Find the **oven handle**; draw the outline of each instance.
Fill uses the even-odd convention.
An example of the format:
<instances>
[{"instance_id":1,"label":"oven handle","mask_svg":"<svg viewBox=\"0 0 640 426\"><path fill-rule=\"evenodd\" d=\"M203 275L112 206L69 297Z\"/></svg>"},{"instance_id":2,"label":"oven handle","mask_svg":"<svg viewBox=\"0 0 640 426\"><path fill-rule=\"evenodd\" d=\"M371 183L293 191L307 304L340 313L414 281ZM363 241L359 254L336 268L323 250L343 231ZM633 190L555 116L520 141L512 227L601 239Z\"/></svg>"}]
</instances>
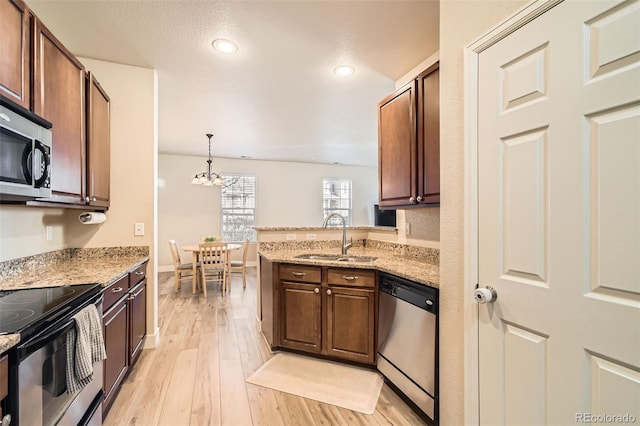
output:
<instances>
[{"instance_id":1,"label":"oven handle","mask_svg":"<svg viewBox=\"0 0 640 426\"><path fill-rule=\"evenodd\" d=\"M47 343L70 330L74 325L74 319L68 319L63 324L52 329L48 329L39 335L25 343L24 345L18 346L18 357L20 360L24 359L29 355L39 349ZM99 305L103 302L104 297L102 293L93 303L84 304L80 307L72 314L68 316L72 316L79 311L90 304Z\"/></svg>"}]
</instances>

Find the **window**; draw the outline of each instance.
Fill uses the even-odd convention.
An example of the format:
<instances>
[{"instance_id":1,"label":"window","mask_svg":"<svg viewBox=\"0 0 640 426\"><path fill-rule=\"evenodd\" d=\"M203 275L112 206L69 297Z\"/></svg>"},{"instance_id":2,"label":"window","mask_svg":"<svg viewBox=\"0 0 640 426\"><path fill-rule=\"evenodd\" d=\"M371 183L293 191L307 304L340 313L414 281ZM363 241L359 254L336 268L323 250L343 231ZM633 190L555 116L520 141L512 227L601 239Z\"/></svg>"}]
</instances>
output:
<instances>
[{"instance_id":1,"label":"window","mask_svg":"<svg viewBox=\"0 0 640 426\"><path fill-rule=\"evenodd\" d=\"M255 226L256 204L256 176L223 175L224 182L232 182L230 185L221 189L221 218L222 230L221 235L224 241L229 242L243 242L249 239L254 243L256 240L256 234L253 228Z\"/></svg>"},{"instance_id":2,"label":"window","mask_svg":"<svg viewBox=\"0 0 640 426\"><path fill-rule=\"evenodd\" d=\"M336 213L344 217L347 225L351 225L352 221L352 206L351 201L352 183L350 179L332 178L323 178L323 196L324 220L332 213ZM341 226L341 221L336 218L332 218L329 223L330 226Z\"/></svg>"}]
</instances>

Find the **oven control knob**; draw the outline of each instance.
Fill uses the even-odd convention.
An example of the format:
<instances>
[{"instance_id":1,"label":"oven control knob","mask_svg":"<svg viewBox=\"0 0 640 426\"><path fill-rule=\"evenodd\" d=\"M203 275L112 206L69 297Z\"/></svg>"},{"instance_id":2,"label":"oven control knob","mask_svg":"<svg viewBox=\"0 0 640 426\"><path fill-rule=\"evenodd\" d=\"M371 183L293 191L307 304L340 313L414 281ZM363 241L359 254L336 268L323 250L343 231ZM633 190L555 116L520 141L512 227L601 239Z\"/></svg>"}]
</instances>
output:
<instances>
[{"instance_id":1,"label":"oven control knob","mask_svg":"<svg viewBox=\"0 0 640 426\"><path fill-rule=\"evenodd\" d=\"M475 289L474 294L474 298L478 303L483 304L494 302L497 298L497 294L494 288L487 286L487 287Z\"/></svg>"},{"instance_id":2,"label":"oven control knob","mask_svg":"<svg viewBox=\"0 0 640 426\"><path fill-rule=\"evenodd\" d=\"M11 416L9 413L2 418L1 424L0 426L9 426L11 422Z\"/></svg>"}]
</instances>

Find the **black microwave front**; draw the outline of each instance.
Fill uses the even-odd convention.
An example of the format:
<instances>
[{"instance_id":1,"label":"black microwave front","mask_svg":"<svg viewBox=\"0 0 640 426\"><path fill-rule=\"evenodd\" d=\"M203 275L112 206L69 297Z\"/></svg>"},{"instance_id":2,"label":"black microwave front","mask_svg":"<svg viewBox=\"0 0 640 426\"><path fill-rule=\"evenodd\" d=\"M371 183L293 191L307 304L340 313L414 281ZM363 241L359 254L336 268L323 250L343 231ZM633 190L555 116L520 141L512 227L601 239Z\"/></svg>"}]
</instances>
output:
<instances>
[{"instance_id":1,"label":"black microwave front","mask_svg":"<svg viewBox=\"0 0 640 426\"><path fill-rule=\"evenodd\" d=\"M5 107L0 104L0 200L16 201L51 197L51 185L52 135L51 131Z\"/></svg>"}]
</instances>

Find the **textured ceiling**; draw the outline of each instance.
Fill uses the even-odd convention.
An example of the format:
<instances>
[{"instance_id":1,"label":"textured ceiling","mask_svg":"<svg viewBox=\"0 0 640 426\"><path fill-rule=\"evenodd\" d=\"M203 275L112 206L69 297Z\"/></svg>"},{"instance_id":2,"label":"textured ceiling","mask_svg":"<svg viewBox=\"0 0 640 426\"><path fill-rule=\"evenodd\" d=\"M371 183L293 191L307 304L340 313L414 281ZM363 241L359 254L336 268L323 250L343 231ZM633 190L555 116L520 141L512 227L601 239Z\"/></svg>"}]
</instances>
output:
<instances>
[{"instance_id":1,"label":"textured ceiling","mask_svg":"<svg viewBox=\"0 0 640 426\"><path fill-rule=\"evenodd\" d=\"M437 1L175 1L26 0L29 5L53 33L77 56L157 69L159 94L159 152L207 156L207 133L214 133L212 153L217 157L265 159L376 166L377 162L377 102L393 90L395 81L438 49L438 27L439 7ZM211 49L211 40L222 37L238 42L239 50L235 55L225 55ZM352 64L357 71L349 77L338 77L331 72L336 65Z\"/></svg>"}]
</instances>

